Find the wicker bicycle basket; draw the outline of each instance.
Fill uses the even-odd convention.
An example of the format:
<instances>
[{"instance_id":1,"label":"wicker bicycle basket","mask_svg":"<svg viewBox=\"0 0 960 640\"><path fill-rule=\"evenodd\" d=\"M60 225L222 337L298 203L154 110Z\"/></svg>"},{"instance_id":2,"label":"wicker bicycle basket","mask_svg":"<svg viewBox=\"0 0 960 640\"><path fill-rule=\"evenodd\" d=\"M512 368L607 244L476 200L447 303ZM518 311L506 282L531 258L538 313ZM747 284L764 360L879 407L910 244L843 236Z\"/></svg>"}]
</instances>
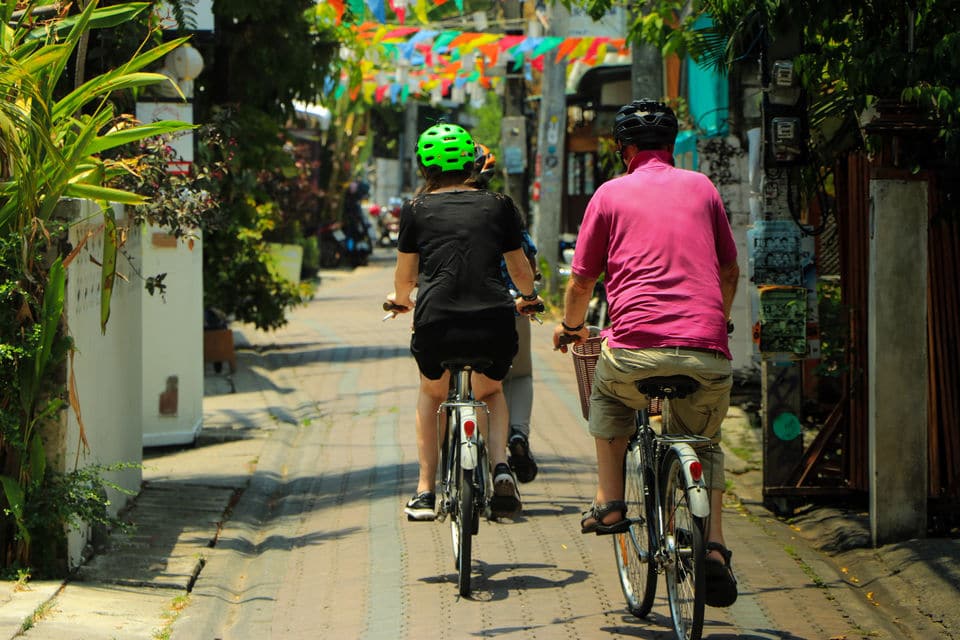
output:
<instances>
[{"instance_id":1,"label":"wicker bicycle basket","mask_svg":"<svg viewBox=\"0 0 960 640\"><path fill-rule=\"evenodd\" d=\"M601 350L602 340L601 336L589 337L583 344L571 344L571 352L578 384L578 390L582 413L585 419L589 419L589 402L595 369Z\"/></svg>"},{"instance_id":2,"label":"wicker bicycle basket","mask_svg":"<svg viewBox=\"0 0 960 640\"><path fill-rule=\"evenodd\" d=\"M587 339L585 343L571 345L571 351L577 379L579 396L582 414L585 419L589 419L590 398L595 369L602 347L602 337L595 336ZM647 412L649 416L660 415L662 411L662 400L658 398L650 398Z\"/></svg>"}]
</instances>

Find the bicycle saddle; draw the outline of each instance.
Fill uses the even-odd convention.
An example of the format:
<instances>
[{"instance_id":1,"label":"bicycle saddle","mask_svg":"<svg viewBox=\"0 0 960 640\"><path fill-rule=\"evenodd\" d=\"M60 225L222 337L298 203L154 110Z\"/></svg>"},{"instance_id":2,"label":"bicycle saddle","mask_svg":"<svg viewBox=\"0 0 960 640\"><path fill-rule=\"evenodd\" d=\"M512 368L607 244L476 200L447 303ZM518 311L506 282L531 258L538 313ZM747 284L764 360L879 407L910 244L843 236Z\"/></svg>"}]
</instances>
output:
<instances>
[{"instance_id":1,"label":"bicycle saddle","mask_svg":"<svg viewBox=\"0 0 960 640\"><path fill-rule=\"evenodd\" d=\"M646 378L635 381L638 391L651 398L683 398L695 392L700 386L696 380L686 375L674 375L672 376L658 376Z\"/></svg>"},{"instance_id":2,"label":"bicycle saddle","mask_svg":"<svg viewBox=\"0 0 960 640\"><path fill-rule=\"evenodd\" d=\"M492 359L480 357L474 358L453 358L442 361L441 365L445 370L456 371L463 370L468 368L471 370L481 372L493 365Z\"/></svg>"}]
</instances>

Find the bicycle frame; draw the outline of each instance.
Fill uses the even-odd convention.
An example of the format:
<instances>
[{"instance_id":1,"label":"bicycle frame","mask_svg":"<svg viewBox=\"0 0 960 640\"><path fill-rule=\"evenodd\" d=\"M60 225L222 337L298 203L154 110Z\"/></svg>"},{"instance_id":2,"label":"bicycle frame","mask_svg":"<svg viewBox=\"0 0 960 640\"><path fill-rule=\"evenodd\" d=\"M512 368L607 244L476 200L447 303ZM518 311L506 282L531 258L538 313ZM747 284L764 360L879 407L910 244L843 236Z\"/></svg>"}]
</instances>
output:
<instances>
[{"instance_id":1,"label":"bicycle frame","mask_svg":"<svg viewBox=\"0 0 960 640\"><path fill-rule=\"evenodd\" d=\"M445 501L455 494L459 480L458 469L479 470L482 475L487 475L482 463L485 456L484 445L477 423L477 415L479 411L488 411L485 404L474 401L457 401L449 400L441 404L438 414L438 432L441 444L440 487ZM442 501L438 513L438 521L450 512L450 505ZM485 486L479 483L478 488ZM479 494L478 499L485 496Z\"/></svg>"},{"instance_id":2,"label":"bicycle frame","mask_svg":"<svg viewBox=\"0 0 960 640\"><path fill-rule=\"evenodd\" d=\"M438 521L451 515L451 530L455 567L458 573L458 586L461 596L470 594L471 550L471 537L478 533L480 516L486 503L488 475L485 446L478 424L478 414L488 411L487 406L473 398L470 382L470 367L451 369L451 384L448 399L440 405L437 415L438 440L440 448Z\"/></svg>"},{"instance_id":3,"label":"bicycle frame","mask_svg":"<svg viewBox=\"0 0 960 640\"><path fill-rule=\"evenodd\" d=\"M656 521L648 523L654 540L659 541L659 546L653 559L660 573L668 557L667 527L666 516L662 502L663 491L661 470L663 461L669 451L673 451L680 460L688 485L687 497L692 515L706 519L710 514L710 505L709 492L702 477L702 471L698 471L700 461L691 443L704 445L710 442L709 438L698 436L680 436L668 434L658 434L651 425L646 410L637 411L637 430L627 447L639 447L642 452L641 458L645 464L645 468L635 471L644 474L647 481L652 476L652 489Z\"/></svg>"}]
</instances>

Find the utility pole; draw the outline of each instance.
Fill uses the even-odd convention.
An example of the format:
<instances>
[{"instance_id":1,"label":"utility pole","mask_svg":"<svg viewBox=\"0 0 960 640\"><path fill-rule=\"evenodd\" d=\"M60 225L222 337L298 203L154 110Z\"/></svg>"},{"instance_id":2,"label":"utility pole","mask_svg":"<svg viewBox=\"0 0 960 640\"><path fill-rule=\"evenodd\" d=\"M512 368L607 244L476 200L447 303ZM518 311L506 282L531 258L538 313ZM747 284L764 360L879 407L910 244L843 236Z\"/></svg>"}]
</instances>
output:
<instances>
[{"instance_id":1,"label":"utility pole","mask_svg":"<svg viewBox=\"0 0 960 640\"><path fill-rule=\"evenodd\" d=\"M526 119L524 114L525 92L526 94L522 62L510 60L506 64L506 71L503 101L503 115L501 133L501 166L505 179L505 193L510 196L525 215L528 209L527 184L527 152ZM505 32L509 35L524 35L522 3L515 0L502 0L502 9L508 26Z\"/></svg>"},{"instance_id":2,"label":"utility pole","mask_svg":"<svg viewBox=\"0 0 960 640\"><path fill-rule=\"evenodd\" d=\"M808 324L816 319L816 294L814 264L803 257L813 255L812 238L804 236L798 223L800 213L791 201L790 190L799 184L799 167L806 162L805 98L792 62L801 49L799 32L781 35L765 49L761 58L762 112L761 188L759 214L748 231L748 243L752 264L751 280L757 289L762 381L763 492L766 505L781 513L790 511L790 498L797 493L790 479L803 455L802 420L802 363L811 355L807 335Z\"/></svg>"},{"instance_id":3,"label":"utility pole","mask_svg":"<svg viewBox=\"0 0 960 640\"><path fill-rule=\"evenodd\" d=\"M554 56L547 55L545 59L542 82L537 143L536 177L540 184L537 214L534 218L533 236L541 256L547 261L549 280L546 284L551 291L556 291L559 283L557 268L559 260L559 243L564 177L565 136L567 125L566 84L566 61L556 62ZM549 7L549 36L566 37L568 31L569 11L560 3L552 3Z\"/></svg>"}]
</instances>

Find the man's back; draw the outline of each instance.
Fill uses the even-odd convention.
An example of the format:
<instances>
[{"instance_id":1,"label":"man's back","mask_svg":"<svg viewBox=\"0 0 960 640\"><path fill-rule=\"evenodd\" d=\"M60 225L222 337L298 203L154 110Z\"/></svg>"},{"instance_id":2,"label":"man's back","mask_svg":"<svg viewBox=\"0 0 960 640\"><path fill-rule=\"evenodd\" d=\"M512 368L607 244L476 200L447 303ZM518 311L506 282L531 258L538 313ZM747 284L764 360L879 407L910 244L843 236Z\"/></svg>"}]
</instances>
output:
<instances>
[{"instance_id":1,"label":"man's back","mask_svg":"<svg viewBox=\"0 0 960 640\"><path fill-rule=\"evenodd\" d=\"M729 356L718 268L736 261L736 247L719 193L704 174L673 168L667 151L643 151L633 159L627 174L603 184L590 201L581 227L572 269L576 274L593 279L605 271L605 285L610 308L611 328L606 332L610 347L639 348L682 346L719 350Z\"/></svg>"}]
</instances>

